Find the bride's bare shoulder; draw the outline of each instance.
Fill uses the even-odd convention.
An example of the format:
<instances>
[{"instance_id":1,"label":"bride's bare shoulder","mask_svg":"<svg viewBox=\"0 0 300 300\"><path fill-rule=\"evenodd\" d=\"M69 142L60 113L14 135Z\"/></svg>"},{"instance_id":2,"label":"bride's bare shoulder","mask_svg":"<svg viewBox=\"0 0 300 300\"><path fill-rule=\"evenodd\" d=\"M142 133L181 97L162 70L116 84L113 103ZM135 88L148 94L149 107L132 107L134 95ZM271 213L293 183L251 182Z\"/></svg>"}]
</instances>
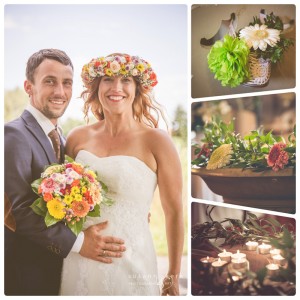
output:
<instances>
[{"instance_id":1,"label":"bride's bare shoulder","mask_svg":"<svg viewBox=\"0 0 300 300\"><path fill-rule=\"evenodd\" d=\"M92 124L90 125L86 125L78 126L72 129L67 136L66 145L66 153L70 156L74 158L79 150L83 148L86 143L90 140L93 135L95 131L96 124Z\"/></svg>"}]
</instances>

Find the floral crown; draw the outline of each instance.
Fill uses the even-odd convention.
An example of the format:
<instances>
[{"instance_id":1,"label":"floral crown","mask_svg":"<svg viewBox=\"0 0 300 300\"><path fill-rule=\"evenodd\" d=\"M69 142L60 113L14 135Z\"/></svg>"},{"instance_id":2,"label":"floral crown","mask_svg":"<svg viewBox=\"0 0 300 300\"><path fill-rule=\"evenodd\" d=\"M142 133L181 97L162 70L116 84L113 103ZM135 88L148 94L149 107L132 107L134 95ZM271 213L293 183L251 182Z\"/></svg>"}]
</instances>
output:
<instances>
[{"instance_id":1,"label":"floral crown","mask_svg":"<svg viewBox=\"0 0 300 300\"><path fill-rule=\"evenodd\" d=\"M84 83L88 88L95 78L105 76L132 76L136 78L144 88L150 89L155 86L158 82L157 81L156 75L148 62L137 56L132 56L124 54L113 54L106 57L101 57L92 59L91 61L83 66L81 76Z\"/></svg>"}]
</instances>

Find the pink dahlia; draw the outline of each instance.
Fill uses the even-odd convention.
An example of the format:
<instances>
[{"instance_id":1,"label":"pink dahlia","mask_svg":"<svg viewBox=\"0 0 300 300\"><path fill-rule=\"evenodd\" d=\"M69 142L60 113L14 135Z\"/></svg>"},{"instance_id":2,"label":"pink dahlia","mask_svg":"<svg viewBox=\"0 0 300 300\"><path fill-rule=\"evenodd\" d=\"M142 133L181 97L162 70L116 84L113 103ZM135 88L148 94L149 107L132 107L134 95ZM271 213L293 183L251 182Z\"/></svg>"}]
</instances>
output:
<instances>
[{"instance_id":1,"label":"pink dahlia","mask_svg":"<svg viewBox=\"0 0 300 300\"><path fill-rule=\"evenodd\" d=\"M274 171L278 171L279 169L283 169L285 165L287 165L289 157L287 152L283 150L286 148L286 144L282 142L280 143L274 144L271 149L268 156L267 155L267 160L268 166L271 166Z\"/></svg>"},{"instance_id":2,"label":"pink dahlia","mask_svg":"<svg viewBox=\"0 0 300 300\"><path fill-rule=\"evenodd\" d=\"M41 189L43 193L53 193L57 187L57 185L55 181L54 180L50 178L47 178L43 180L41 184Z\"/></svg>"}]
</instances>

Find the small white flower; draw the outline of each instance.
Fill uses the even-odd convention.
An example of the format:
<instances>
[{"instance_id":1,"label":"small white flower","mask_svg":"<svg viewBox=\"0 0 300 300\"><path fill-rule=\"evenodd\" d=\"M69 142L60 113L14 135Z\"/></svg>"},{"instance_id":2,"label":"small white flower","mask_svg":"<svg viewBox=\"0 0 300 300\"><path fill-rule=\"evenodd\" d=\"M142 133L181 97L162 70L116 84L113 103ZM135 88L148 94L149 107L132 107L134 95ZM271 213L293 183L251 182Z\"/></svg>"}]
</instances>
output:
<instances>
[{"instance_id":1,"label":"small white flower","mask_svg":"<svg viewBox=\"0 0 300 300\"><path fill-rule=\"evenodd\" d=\"M67 176L72 178L75 179L80 179L83 177L71 168L67 168L66 171Z\"/></svg>"},{"instance_id":2,"label":"small white flower","mask_svg":"<svg viewBox=\"0 0 300 300\"><path fill-rule=\"evenodd\" d=\"M121 68L120 64L116 61L113 61L110 65L110 69L111 69L113 73L115 73L119 72L120 68Z\"/></svg>"},{"instance_id":3,"label":"small white flower","mask_svg":"<svg viewBox=\"0 0 300 300\"><path fill-rule=\"evenodd\" d=\"M66 181L66 179L65 174L55 173L51 175L51 178L57 183L63 183L63 185Z\"/></svg>"},{"instance_id":4,"label":"small white flower","mask_svg":"<svg viewBox=\"0 0 300 300\"><path fill-rule=\"evenodd\" d=\"M133 69L131 72L132 76L137 76L138 74L138 70L137 69Z\"/></svg>"},{"instance_id":5,"label":"small white flower","mask_svg":"<svg viewBox=\"0 0 300 300\"><path fill-rule=\"evenodd\" d=\"M116 58L113 56L107 56L109 57L105 57L104 60L105 61L109 62L114 60Z\"/></svg>"},{"instance_id":6,"label":"small white flower","mask_svg":"<svg viewBox=\"0 0 300 300\"><path fill-rule=\"evenodd\" d=\"M121 63L124 63L122 64L126 63L126 58L123 56L118 56Z\"/></svg>"},{"instance_id":7,"label":"small white flower","mask_svg":"<svg viewBox=\"0 0 300 300\"><path fill-rule=\"evenodd\" d=\"M97 73L95 71L94 66L90 66L92 67L89 67L88 72L91 77L96 77L97 75Z\"/></svg>"},{"instance_id":8,"label":"small white flower","mask_svg":"<svg viewBox=\"0 0 300 300\"><path fill-rule=\"evenodd\" d=\"M55 166L50 166L42 173L41 177L44 178L45 178L50 175L56 173L58 173L62 171L62 169L61 165L53 165Z\"/></svg>"},{"instance_id":9,"label":"small white flower","mask_svg":"<svg viewBox=\"0 0 300 300\"><path fill-rule=\"evenodd\" d=\"M143 81L147 81L148 80L150 76L147 74L143 74L143 78L142 76Z\"/></svg>"},{"instance_id":10,"label":"small white flower","mask_svg":"<svg viewBox=\"0 0 300 300\"><path fill-rule=\"evenodd\" d=\"M250 26L246 27L240 31L240 33L239 37L245 39L246 42L249 48L253 47L254 50L261 49L259 50L265 51L268 45L272 47L274 47L280 39L280 31L276 29L271 29L264 25L255 24L254 26Z\"/></svg>"},{"instance_id":11,"label":"small white flower","mask_svg":"<svg viewBox=\"0 0 300 300\"><path fill-rule=\"evenodd\" d=\"M129 63L128 66L129 70L131 70L136 66L132 63Z\"/></svg>"}]
</instances>

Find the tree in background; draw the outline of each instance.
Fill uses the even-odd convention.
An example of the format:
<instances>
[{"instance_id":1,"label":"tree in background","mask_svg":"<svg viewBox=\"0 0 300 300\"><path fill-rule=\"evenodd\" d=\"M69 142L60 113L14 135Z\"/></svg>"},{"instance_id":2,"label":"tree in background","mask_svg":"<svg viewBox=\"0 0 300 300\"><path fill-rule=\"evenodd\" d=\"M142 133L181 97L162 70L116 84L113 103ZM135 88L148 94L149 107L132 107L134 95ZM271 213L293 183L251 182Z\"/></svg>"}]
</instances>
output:
<instances>
[{"instance_id":1,"label":"tree in background","mask_svg":"<svg viewBox=\"0 0 300 300\"><path fill-rule=\"evenodd\" d=\"M173 122L173 130L172 134L174 137L178 137L185 141L186 143L187 139L187 114L184 108L180 105L178 105L175 111L175 114Z\"/></svg>"},{"instance_id":2,"label":"tree in background","mask_svg":"<svg viewBox=\"0 0 300 300\"><path fill-rule=\"evenodd\" d=\"M4 122L8 122L19 117L28 103L28 96L23 89L22 89L18 87L12 90L5 91L4 98Z\"/></svg>"}]
</instances>

